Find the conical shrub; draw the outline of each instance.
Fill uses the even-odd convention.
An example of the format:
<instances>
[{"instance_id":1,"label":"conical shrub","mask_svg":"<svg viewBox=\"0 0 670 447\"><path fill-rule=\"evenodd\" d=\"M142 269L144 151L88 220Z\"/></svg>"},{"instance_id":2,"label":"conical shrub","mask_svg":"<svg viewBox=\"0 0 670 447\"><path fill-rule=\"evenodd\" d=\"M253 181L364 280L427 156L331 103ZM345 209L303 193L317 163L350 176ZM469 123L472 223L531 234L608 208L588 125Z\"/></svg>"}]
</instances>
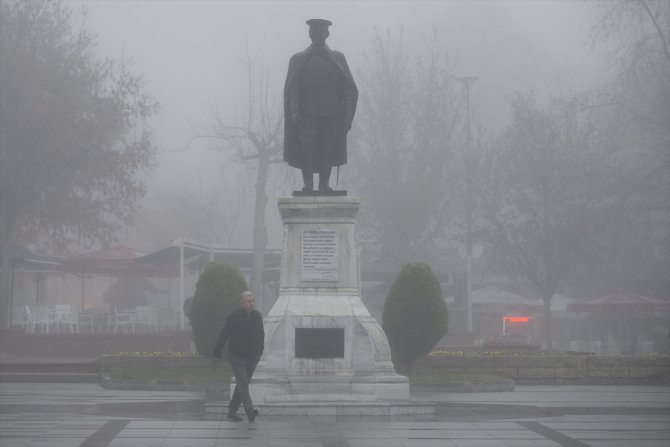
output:
<instances>
[{"instance_id":1,"label":"conical shrub","mask_svg":"<svg viewBox=\"0 0 670 447\"><path fill-rule=\"evenodd\" d=\"M231 263L211 262L201 274L196 285L196 289L191 308L191 322L193 338L198 352L204 356L212 356L219 335L229 314L240 307L240 294L247 289L246 281L241 271L237 265Z\"/></svg>"},{"instance_id":2,"label":"conical shrub","mask_svg":"<svg viewBox=\"0 0 670 447\"><path fill-rule=\"evenodd\" d=\"M447 325L448 317L446 304L443 298L440 284L428 265L421 262L412 262L402 268L392 285L384 305L382 326L389 340L390 346L395 358L404 364L409 372L413 363L419 356L427 354L447 331Z\"/></svg>"}]
</instances>

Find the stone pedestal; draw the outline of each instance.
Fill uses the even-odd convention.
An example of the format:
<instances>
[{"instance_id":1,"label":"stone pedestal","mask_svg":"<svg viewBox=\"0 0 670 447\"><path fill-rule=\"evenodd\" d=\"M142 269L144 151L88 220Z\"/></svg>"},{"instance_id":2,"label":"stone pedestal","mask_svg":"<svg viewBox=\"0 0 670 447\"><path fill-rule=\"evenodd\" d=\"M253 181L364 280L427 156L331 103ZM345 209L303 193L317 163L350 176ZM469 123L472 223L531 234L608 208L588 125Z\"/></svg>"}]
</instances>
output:
<instances>
[{"instance_id":1,"label":"stone pedestal","mask_svg":"<svg viewBox=\"0 0 670 447\"><path fill-rule=\"evenodd\" d=\"M251 387L252 401L266 413L290 413L290 408L349 408L341 410L352 414L367 413L402 412L409 400L409 379L395 373L387 339L381 327L368 311L360 299L359 271L354 236L354 222L360 203L360 198L328 196L305 196L279 199L279 207L284 229L279 298L265 319L266 340L264 355L253 378Z\"/></svg>"}]
</instances>

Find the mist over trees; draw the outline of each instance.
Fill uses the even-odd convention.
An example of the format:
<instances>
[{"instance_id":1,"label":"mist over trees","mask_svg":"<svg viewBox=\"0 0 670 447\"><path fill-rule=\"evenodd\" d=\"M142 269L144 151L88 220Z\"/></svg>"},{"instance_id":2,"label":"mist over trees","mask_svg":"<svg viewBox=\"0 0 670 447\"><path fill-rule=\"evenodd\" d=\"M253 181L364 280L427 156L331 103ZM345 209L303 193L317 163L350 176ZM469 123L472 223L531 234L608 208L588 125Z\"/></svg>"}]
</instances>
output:
<instances>
[{"instance_id":1,"label":"mist over trees","mask_svg":"<svg viewBox=\"0 0 670 447\"><path fill-rule=\"evenodd\" d=\"M3 1L0 5L0 102L2 109L0 116L0 245L2 249L1 314L4 326L8 321L10 260L13 247L29 244L59 252L76 242L86 245L112 242L121 227L133 219L137 202L147 191L139 175L153 167L155 149L151 142L151 133L144 123L157 109L157 104L143 93L141 78L131 72L126 64L98 58L95 37L73 18L71 11L61 3L36 1Z\"/></svg>"},{"instance_id":2,"label":"mist over trees","mask_svg":"<svg viewBox=\"0 0 670 447\"><path fill-rule=\"evenodd\" d=\"M236 176L222 170L220 177L212 179L202 178L194 185L182 181L178 181L166 188L150 190L142 203L135 220L126 237L130 246L147 247L146 250L157 250L163 248L173 240L178 237L221 245L235 246L240 228L244 225L248 204L252 196L247 180L247 172L238 172Z\"/></svg>"},{"instance_id":3,"label":"mist over trees","mask_svg":"<svg viewBox=\"0 0 670 447\"><path fill-rule=\"evenodd\" d=\"M614 175L614 157L609 150L611 138L593 125L588 114L581 112L579 102L557 102L544 109L539 107L531 94L521 94L512 102L512 122L485 151L479 165L475 193L482 218L479 223L480 235L497 252L496 261L512 277L520 275L527 279L545 304L545 338L548 348L552 347L550 304L551 297L563 289L569 276L590 261L602 257L602 249L595 240L607 223L606 212L615 204L619 194L618 177Z\"/></svg>"},{"instance_id":4,"label":"mist over trees","mask_svg":"<svg viewBox=\"0 0 670 447\"><path fill-rule=\"evenodd\" d=\"M668 295L670 286L667 273L670 269L670 124L670 3L661 1L639 1L635 2L600 2L600 16L591 33L592 45L608 47L607 60L608 66L607 79L594 87L589 97L591 107L597 110L600 120L599 124L612 138L611 151L616 153L621 191L617 204L609 213L609 225L599 239L607 248L607 259L595 269L602 280L620 287L634 287L640 292L660 297Z\"/></svg>"},{"instance_id":5,"label":"mist over trees","mask_svg":"<svg viewBox=\"0 0 670 447\"><path fill-rule=\"evenodd\" d=\"M422 54L406 54L401 37L383 36L378 34L373 41L373 53L367 60L367 65L360 69L359 82L362 90L360 110L352 136L350 170L346 180L352 187L353 192L365 197L359 216L359 237L363 242L366 256L383 257L404 262L424 256L437 238L445 234L444 222L448 215L449 193L452 178L449 167L455 160L457 130L460 120L457 108L459 104L455 97L458 90L447 55L436 46L430 47Z\"/></svg>"},{"instance_id":6,"label":"mist over trees","mask_svg":"<svg viewBox=\"0 0 670 447\"><path fill-rule=\"evenodd\" d=\"M572 66L561 57L576 49L575 39L560 52L551 52L542 41L517 28L519 23L548 13L536 2L528 2L522 14L508 13L506 2L426 2L421 13L394 18L404 31L375 31L363 36L347 36L349 23L334 22L341 28L328 40L348 57L360 92L359 108L349 138L349 162L340 174L342 187L363 198L356 229L365 260L429 261L435 247L462 242L466 229L465 208L472 205L475 240L485 245L488 270L530 283L548 307L551 294L579 290L584 298L622 287L664 299L670 291L670 50L670 2L659 0L609 1L569 3L582 21L592 20L593 55L607 68L591 73L594 67ZM290 194L290 172L268 166L281 149L281 117L272 101L280 97L285 67L291 52L307 44L307 31L288 45L260 47L257 60L270 64L274 76L251 69L240 83L217 81L223 96L225 106L206 129L213 147L224 150L220 180L171 178L168 188L156 182L139 215L137 206L147 189L140 175L152 169L155 153L146 123L158 111L140 79L124 65L100 58L95 37L60 2L2 2L0 70L0 248L30 245L55 253L79 244L104 244L124 236L154 248L182 236L241 247L253 244L259 254L268 243L267 232L280 225L277 216L265 213L273 194ZM464 169L466 99L457 76L480 75L481 80L471 86L472 129L471 170ZM432 32L425 20L428 13L439 19L463 18L464 23ZM198 72L198 77L228 75L233 68L250 62L227 59L215 74ZM6 307L8 260L3 256L2 299ZM242 40L216 42L221 52L244 45ZM582 71L575 89L565 80L572 70ZM195 93L196 86L185 84L175 88ZM169 126L191 128L187 119ZM175 81L163 70L154 77ZM216 66L218 56L208 55L207 63ZM473 188L471 196L463 189L469 180Z\"/></svg>"},{"instance_id":7,"label":"mist over trees","mask_svg":"<svg viewBox=\"0 0 670 447\"><path fill-rule=\"evenodd\" d=\"M459 67L437 64L435 56L424 65L416 54L406 56L399 41L377 35L373 42L374 55L360 72L361 106L354 138L359 152L353 154L351 185L365 197L359 224L363 251L374 258L427 259L438 240L445 238L458 242L466 233L463 209L473 206L476 238L488 246L490 269L527 282L545 305L545 343L549 350L553 346L550 309L551 297L584 280L601 293L621 287L657 296L667 295L670 260L670 65L668 46L670 3L642 1L638 2L601 2L601 15L592 32L595 44L608 44L610 72L587 90L566 95L548 91L520 90L510 99L509 124L494 136L479 128L471 151L472 167L465 169L463 122L466 104L455 92L453 78ZM469 180L474 186L473 195L463 194Z\"/></svg>"}]
</instances>

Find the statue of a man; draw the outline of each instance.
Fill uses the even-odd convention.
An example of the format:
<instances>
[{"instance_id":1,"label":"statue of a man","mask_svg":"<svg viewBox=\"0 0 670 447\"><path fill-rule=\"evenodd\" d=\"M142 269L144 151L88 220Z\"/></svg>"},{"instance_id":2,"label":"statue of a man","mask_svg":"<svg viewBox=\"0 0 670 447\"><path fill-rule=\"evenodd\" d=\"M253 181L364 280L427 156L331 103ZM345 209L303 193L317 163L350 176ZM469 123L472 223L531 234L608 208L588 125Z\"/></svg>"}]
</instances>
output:
<instances>
[{"instance_id":1,"label":"statue of a man","mask_svg":"<svg viewBox=\"0 0 670 447\"><path fill-rule=\"evenodd\" d=\"M352 124L358 99L358 90L343 54L330 49L324 42L329 35L328 27L333 23L322 19L311 19L306 22L309 26L309 33L312 43L307 49L292 56L289 63L289 67L284 89L284 120L285 124L284 145L284 159L290 166L301 169L304 182L303 194L309 194L314 190L313 173L319 173L319 182L318 189L320 194L333 194L329 181L332 168L347 163L347 151L346 136Z\"/></svg>"}]
</instances>

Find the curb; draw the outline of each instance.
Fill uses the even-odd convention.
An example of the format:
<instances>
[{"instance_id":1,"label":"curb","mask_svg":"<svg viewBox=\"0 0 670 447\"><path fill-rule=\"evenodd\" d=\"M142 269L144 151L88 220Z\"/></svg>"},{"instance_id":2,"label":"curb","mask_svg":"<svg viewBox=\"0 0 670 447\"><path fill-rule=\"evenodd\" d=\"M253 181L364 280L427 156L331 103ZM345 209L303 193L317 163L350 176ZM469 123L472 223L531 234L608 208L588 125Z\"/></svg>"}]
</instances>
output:
<instances>
[{"instance_id":1,"label":"curb","mask_svg":"<svg viewBox=\"0 0 670 447\"><path fill-rule=\"evenodd\" d=\"M0 383L16 382L31 383L99 383L99 375L95 373L38 373L16 372L11 372L7 373L0 373Z\"/></svg>"},{"instance_id":2,"label":"curb","mask_svg":"<svg viewBox=\"0 0 670 447\"><path fill-rule=\"evenodd\" d=\"M125 380L111 379L107 377L98 377L96 374L96 380L103 388L117 390L137 390L160 391L202 391L229 394L229 382L221 380L213 380L211 381L199 380Z\"/></svg>"},{"instance_id":3,"label":"curb","mask_svg":"<svg viewBox=\"0 0 670 447\"><path fill-rule=\"evenodd\" d=\"M410 384L410 391L419 392L442 392L465 393L498 392L506 392L515 390L515 382L511 379L504 379L499 381L491 382L460 383L440 384Z\"/></svg>"}]
</instances>

